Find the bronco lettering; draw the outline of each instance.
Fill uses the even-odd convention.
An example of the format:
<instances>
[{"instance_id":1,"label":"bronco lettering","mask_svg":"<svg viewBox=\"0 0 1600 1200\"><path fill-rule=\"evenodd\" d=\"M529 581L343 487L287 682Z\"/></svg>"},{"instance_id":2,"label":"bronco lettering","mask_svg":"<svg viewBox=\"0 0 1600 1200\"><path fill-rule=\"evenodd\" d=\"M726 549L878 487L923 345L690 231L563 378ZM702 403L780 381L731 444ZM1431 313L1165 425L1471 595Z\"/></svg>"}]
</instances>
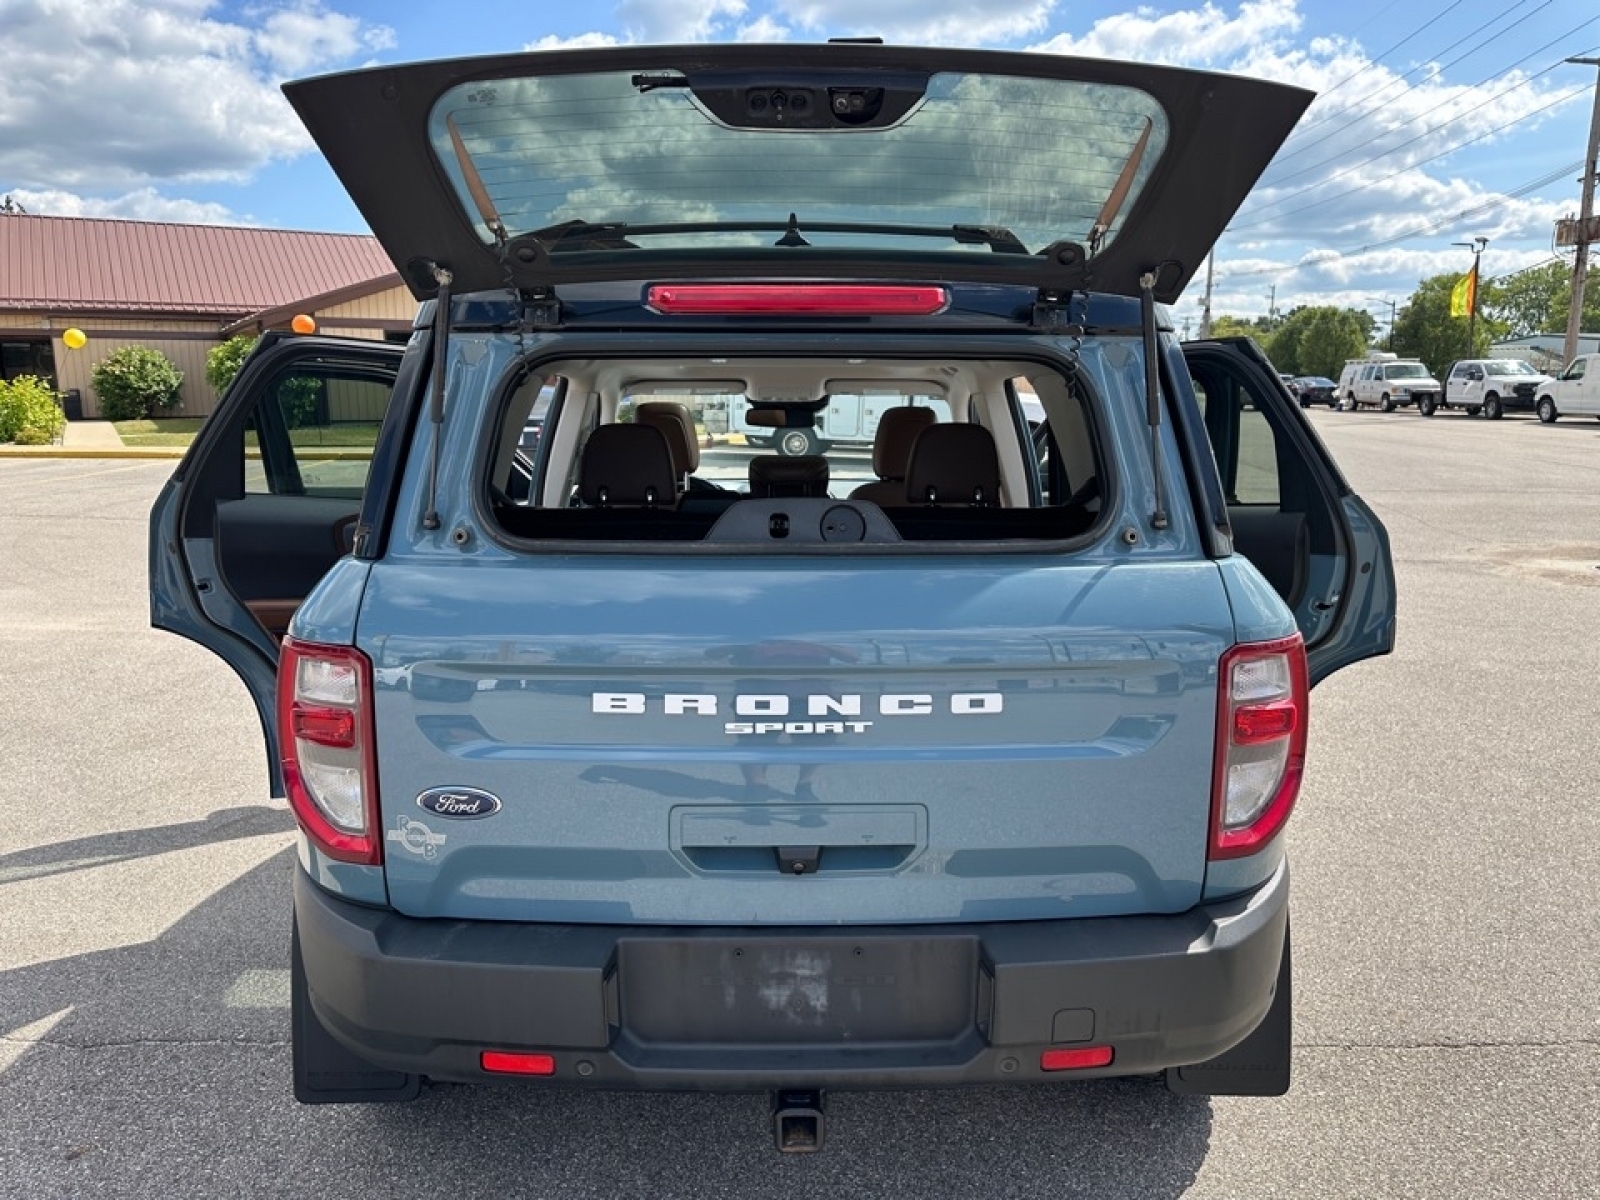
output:
<instances>
[{"instance_id":1,"label":"bronco lettering","mask_svg":"<svg viewBox=\"0 0 1600 1200\"><path fill-rule=\"evenodd\" d=\"M864 709L862 694L812 694L800 698L778 693L740 694L731 698L733 714L742 717L763 718L760 725L774 725L773 719L797 715L801 706L809 717L859 717ZM660 715L717 717L720 708L717 696L699 693L667 693L659 698ZM936 698L929 694L905 694L885 693L877 698L877 711L880 716L913 716L934 715ZM651 709L650 699L645 693L592 693L592 712L604 715L646 715ZM1000 714L1005 702L1000 692L952 693L945 706L949 715L963 716ZM824 725L865 726L872 722L844 721L824 721ZM733 727L751 722L728 722L728 732L751 732ZM777 726L803 724L807 722L776 722ZM839 732L831 728L816 731Z\"/></svg>"}]
</instances>

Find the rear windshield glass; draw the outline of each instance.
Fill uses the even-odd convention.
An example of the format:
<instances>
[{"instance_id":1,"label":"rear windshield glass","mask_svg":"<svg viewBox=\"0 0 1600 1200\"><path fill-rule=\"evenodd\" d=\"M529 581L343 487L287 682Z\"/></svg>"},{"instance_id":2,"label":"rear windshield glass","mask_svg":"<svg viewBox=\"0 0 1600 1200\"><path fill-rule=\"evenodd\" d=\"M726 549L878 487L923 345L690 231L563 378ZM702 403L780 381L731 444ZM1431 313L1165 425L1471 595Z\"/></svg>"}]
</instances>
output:
<instances>
[{"instance_id":1,"label":"rear windshield glass","mask_svg":"<svg viewBox=\"0 0 1600 1200\"><path fill-rule=\"evenodd\" d=\"M623 72L482 80L444 93L431 114L430 137L439 162L485 242L532 232L548 231L552 254L643 246L655 249L780 244L794 214L795 237L807 244L1031 254L1063 238L1103 248L1114 236L1166 148L1169 125L1159 104L1146 93L1129 87L995 75L936 73L895 88L851 89L728 85L703 97L677 71ZM852 124L849 112L819 125L818 111L859 102L879 108L879 123ZM774 113L781 108L797 117L780 128ZM718 97L737 96L737 114Z\"/></svg>"}]
</instances>

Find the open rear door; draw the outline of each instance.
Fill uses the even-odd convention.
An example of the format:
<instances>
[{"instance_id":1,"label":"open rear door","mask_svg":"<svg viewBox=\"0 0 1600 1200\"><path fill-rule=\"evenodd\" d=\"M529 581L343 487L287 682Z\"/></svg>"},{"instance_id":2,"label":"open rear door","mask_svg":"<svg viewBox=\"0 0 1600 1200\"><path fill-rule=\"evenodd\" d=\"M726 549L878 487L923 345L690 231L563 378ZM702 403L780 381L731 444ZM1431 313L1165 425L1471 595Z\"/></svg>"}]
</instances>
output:
<instances>
[{"instance_id":1,"label":"open rear door","mask_svg":"<svg viewBox=\"0 0 1600 1200\"><path fill-rule=\"evenodd\" d=\"M298 338L269 334L259 343L158 498L151 515L150 546L151 624L206 646L230 665L247 685L261 716L275 795L282 794L273 712L278 644L300 602L339 559L351 551L376 435L392 398L402 347L355 339Z\"/></svg>"},{"instance_id":2,"label":"open rear door","mask_svg":"<svg viewBox=\"0 0 1600 1200\"><path fill-rule=\"evenodd\" d=\"M1311 681L1313 685L1343 666L1393 650L1396 600L1393 567L1386 530L1369 507L1351 490L1316 433L1260 348L1248 338L1185 344L1184 351L1221 477L1235 549L1253 563L1293 610L1307 645Z\"/></svg>"}]
</instances>

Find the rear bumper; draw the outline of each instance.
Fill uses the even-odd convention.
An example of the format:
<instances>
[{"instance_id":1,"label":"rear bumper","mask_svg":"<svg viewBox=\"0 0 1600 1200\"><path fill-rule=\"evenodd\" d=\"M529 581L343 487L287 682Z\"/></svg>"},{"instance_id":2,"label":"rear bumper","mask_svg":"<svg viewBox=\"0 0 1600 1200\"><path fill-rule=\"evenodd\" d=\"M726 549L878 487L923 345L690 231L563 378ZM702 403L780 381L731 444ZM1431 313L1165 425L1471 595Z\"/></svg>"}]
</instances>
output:
<instances>
[{"instance_id":1,"label":"rear bumper","mask_svg":"<svg viewBox=\"0 0 1600 1200\"><path fill-rule=\"evenodd\" d=\"M1061 1079L1038 1068L1042 1050L1088 1044L1114 1048L1110 1066L1069 1073L1074 1078L1145 1073L1207 1060L1237 1044L1259 1024L1271 1004L1288 920L1287 865L1255 892L1174 915L995 924L798 929L551 925L419 920L338 900L296 870L295 917L312 1008L331 1035L374 1065L443 1080L484 1080L478 1057L485 1048L550 1053L556 1065L546 1084L631 1089L907 1088Z\"/></svg>"}]
</instances>

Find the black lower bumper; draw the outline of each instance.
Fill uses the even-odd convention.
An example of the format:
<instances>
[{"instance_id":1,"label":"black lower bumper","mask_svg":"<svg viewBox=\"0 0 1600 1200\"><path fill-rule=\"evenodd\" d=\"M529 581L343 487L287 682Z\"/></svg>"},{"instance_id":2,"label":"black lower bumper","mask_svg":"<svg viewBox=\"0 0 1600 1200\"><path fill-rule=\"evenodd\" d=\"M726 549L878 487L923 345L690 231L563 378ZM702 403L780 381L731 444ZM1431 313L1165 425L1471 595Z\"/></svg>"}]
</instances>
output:
<instances>
[{"instance_id":1,"label":"black lower bumper","mask_svg":"<svg viewBox=\"0 0 1600 1200\"><path fill-rule=\"evenodd\" d=\"M543 1083L612 1088L741 1091L799 1088L929 1087L1061 1078L1039 1066L1042 1051L1080 1046L1111 1046L1109 1065L1070 1072L1072 1078L1147 1073L1211 1059L1243 1040L1268 1013L1279 972L1288 914L1287 865L1255 892L1174 915L990 924L799 929L552 925L415 919L338 900L296 870L295 920L306 985L317 1020L339 1042L374 1066L438 1079L472 1081L492 1078L479 1065L484 1049L549 1053L556 1069Z\"/></svg>"}]
</instances>

